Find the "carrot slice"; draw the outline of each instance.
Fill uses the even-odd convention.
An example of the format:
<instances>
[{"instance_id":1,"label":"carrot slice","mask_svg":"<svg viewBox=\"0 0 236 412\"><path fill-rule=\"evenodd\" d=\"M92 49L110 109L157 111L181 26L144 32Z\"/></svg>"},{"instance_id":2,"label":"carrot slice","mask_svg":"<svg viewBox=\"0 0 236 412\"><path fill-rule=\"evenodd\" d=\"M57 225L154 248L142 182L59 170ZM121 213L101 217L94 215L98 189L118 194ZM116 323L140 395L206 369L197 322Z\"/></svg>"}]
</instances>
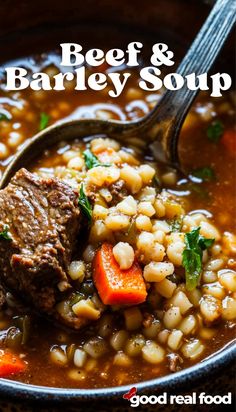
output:
<instances>
[{"instance_id":1,"label":"carrot slice","mask_svg":"<svg viewBox=\"0 0 236 412\"><path fill-rule=\"evenodd\" d=\"M2 350L0 350L0 378L4 377L24 371L26 367L26 365L18 356L13 354L9 352L5 352Z\"/></svg>"},{"instance_id":2,"label":"carrot slice","mask_svg":"<svg viewBox=\"0 0 236 412\"><path fill-rule=\"evenodd\" d=\"M229 153L230 154L234 157L236 157L236 131L232 129L229 129L224 132L221 142L222 141Z\"/></svg>"},{"instance_id":3,"label":"carrot slice","mask_svg":"<svg viewBox=\"0 0 236 412\"><path fill-rule=\"evenodd\" d=\"M104 242L100 250L96 253L93 264L93 278L100 297L104 304L111 305L125 305L140 304L146 300L147 294L145 283L142 275L142 271L138 263L134 262L131 268L127 270L121 270L113 255L113 245Z\"/></svg>"}]
</instances>

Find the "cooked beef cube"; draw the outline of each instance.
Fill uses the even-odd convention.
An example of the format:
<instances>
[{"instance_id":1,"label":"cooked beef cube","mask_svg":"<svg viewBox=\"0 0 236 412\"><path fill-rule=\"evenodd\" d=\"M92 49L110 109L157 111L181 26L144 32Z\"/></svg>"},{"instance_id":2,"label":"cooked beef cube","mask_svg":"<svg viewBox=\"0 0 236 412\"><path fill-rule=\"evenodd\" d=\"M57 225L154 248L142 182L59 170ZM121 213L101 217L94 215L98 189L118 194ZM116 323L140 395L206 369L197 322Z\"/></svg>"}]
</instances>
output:
<instances>
[{"instance_id":1,"label":"cooked beef cube","mask_svg":"<svg viewBox=\"0 0 236 412\"><path fill-rule=\"evenodd\" d=\"M111 205L115 205L119 202L121 201L128 195L125 186L125 182L122 180L112 184L110 187L110 192L112 196L112 198Z\"/></svg>"},{"instance_id":2,"label":"cooked beef cube","mask_svg":"<svg viewBox=\"0 0 236 412\"><path fill-rule=\"evenodd\" d=\"M59 317L55 309L57 302L63 300L64 295L72 293L72 288L67 271L76 242L81 223L81 215L77 203L78 194L69 186L60 180L53 178L43 179L22 168L12 179L10 183L5 189L0 191L0 233L7 226L11 240L0 238L0 277L2 281L11 290L15 292L42 312ZM80 319L63 320L66 322L71 323L73 327L80 327Z\"/></svg>"}]
</instances>

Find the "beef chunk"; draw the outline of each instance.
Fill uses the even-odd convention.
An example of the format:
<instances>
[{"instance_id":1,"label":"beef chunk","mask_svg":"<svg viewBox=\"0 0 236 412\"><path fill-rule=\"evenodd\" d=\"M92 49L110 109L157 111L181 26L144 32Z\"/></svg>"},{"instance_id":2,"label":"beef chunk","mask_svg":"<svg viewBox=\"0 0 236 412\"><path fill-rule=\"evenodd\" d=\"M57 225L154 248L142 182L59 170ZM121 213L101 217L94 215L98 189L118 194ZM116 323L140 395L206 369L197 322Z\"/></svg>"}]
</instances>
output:
<instances>
[{"instance_id":1,"label":"beef chunk","mask_svg":"<svg viewBox=\"0 0 236 412\"><path fill-rule=\"evenodd\" d=\"M63 182L53 178L43 179L22 168L13 178L10 183L5 189L0 191L0 232L8 225L11 240L0 239L0 276L2 281L11 290L19 295L38 309L50 315L58 316L55 309L57 302L61 301L66 292L71 293L72 289L67 272L78 233L80 229L81 219L80 213L77 203L78 194L69 186ZM80 327L80 321L72 320L73 327Z\"/></svg>"},{"instance_id":2,"label":"beef chunk","mask_svg":"<svg viewBox=\"0 0 236 412\"><path fill-rule=\"evenodd\" d=\"M127 196L127 191L125 188L125 183L123 180L119 180L118 182L113 183L110 187L110 192L112 196L111 206L115 205L114 206L121 201Z\"/></svg>"}]
</instances>

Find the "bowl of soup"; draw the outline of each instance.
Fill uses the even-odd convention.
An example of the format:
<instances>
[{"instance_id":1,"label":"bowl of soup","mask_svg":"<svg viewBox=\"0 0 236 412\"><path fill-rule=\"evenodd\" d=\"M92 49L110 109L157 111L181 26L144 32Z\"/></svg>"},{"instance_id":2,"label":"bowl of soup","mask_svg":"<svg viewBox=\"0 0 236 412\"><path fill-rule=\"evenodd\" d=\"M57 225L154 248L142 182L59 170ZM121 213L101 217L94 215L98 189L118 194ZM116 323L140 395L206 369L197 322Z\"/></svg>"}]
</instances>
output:
<instances>
[{"instance_id":1,"label":"bowl of soup","mask_svg":"<svg viewBox=\"0 0 236 412\"><path fill-rule=\"evenodd\" d=\"M21 398L68 401L115 397L119 398L132 387L148 392L193 388L205 377L232 365L234 357L236 302L235 158L235 95L232 90L215 99L205 92L199 94L184 122L180 138L180 158L189 176L182 176L173 168L157 162L146 148L145 139L134 138L124 142L101 135L61 142L35 154L26 169L20 169L5 188L0 191L0 265L3 287L0 291L0 351L6 358L0 381L0 394ZM174 0L168 3L148 1L147 7L121 2L112 5L102 2L98 12L93 3L78 7L75 2L62 6L53 2L38 2L39 13L35 16L36 4L25 3L4 21L0 33L3 46L0 71L0 177L24 143L40 131L64 119L90 118L124 120L133 120L143 117L161 100L162 92L146 92L138 87L139 71L132 67L132 79L122 94L111 100L107 89L95 92L91 90L76 92L73 82L68 81L64 91L35 91L28 89L13 92L4 90L5 66L23 66L31 73L44 72L52 79L60 70L59 42L79 38L85 49L95 45L107 49L124 45L133 40L142 41L146 49L159 40L172 46L180 60L210 9L201 3L201 13L195 14L200 4ZM230 61L230 43L228 41L220 64L226 67ZM86 66L86 76L94 74L94 68ZM107 75L112 68L105 64L102 70ZM16 25L13 17L20 12ZM55 322L47 318L52 314Z\"/></svg>"}]
</instances>

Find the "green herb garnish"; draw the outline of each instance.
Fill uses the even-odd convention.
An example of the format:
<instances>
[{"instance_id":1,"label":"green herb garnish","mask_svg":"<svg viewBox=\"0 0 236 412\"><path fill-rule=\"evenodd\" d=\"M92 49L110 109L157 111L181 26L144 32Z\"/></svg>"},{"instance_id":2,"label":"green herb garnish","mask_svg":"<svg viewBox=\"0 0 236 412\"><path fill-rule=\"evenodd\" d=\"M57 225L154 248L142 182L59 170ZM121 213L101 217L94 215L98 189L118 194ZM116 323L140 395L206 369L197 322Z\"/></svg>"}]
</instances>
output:
<instances>
[{"instance_id":1,"label":"green herb garnish","mask_svg":"<svg viewBox=\"0 0 236 412\"><path fill-rule=\"evenodd\" d=\"M110 164L101 163L97 157L88 149L84 151L83 154L85 161L86 166L88 169L92 169L92 168L100 166L109 167L112 165Z\"/></svg>"},{"instance_id":2,"label":"green herb garnish","mask_svg":"<svg viewBox=\"0 0 236 412\"><path fill-rule=\"evenodd\" d=\"M178 218L168 220L167 222L170 226L171 228L171 232L180 232L182 227L183 222L183 218L181 215L180 217L176 217Z\"/></svg>"},{"instance_id":3,"label":"green herb garnish","mask_svg":"<svg viewBox=\"0 0 236 412\"><path fill-rule=\"evenodd\" d=\"M9 230L8 226L4 226L4 228L2 232L0 232L0 240L12 240L12 239L9 234Z\"/></svg>"},{"instance_id":4,"label":"green herb garnish","mask_svg":"<svg viewBox=\"0 0 236 412\"><path fill-rule=\"evenodd\" d=\"M202 180L203 181L207 181L205 182L211 181L215 179L215 174L214 170L210 167L201 167L203 168L198 168L193 170L191 174L196 177Z\"/></svg>"},{"instance_id":5,"label":"green herb garnish","mask_svg":"<svg viewBox=\"0 0 236 412\"><path fill-rule=\"evenodd\" d=\"M4 113L0 113L0 121L9 121L10 119L11 118Z\"/></svg>"},{"instance_id":6,"label":"green herb garnish","mask_svg":"<svg viewBox=\"0 0 236 412\"><path fill-rule=\"evenodd\" d=\"M88 199L88 198L84 192L83 184L81 184L79 196L78 203L80 207L83 214L88 218L89 222L90 224L92 220L92 207Z\"/></svg>"},{"instance_id":7,"label":"green herb garnish","mask_svg":"<svg viewBox=\"0 0 236 412\"><path fill-rule=\"evenodd\" d=\"M218 120L214 120L209 126L207 130L207 136L209 140L215 143L218 143L223 134L224 130L224 127L222 122Z\"/></svg>"},{"instance_id":8,"label":"green herb garnish","mask_svg":"<svg viewBox=\"0 0 236 412\"><path fill-rule=\"evenodd\" d=\"M200 235L200 226L199 228L194 229L190 232L185 234L185 248L182 255L183 257L183 267L185 268L186 286L187 290L192 291L198 284L199 278L201 274L202 268L202 261L203 251L208 248L211 247L214 242L214 239L208 239Z\"/></svg>"},{"instance_id":9,"label":"green herb garnish","mask_svg":"<svg viewBox=\"0 0 236 412\"><path fill-rule=\"evenodd\" d=\"M41 131L45 129L48 125L50 118L51 117L47 114L43 112L40 115L39 131Z\"/></svg>"}]
</instances>

